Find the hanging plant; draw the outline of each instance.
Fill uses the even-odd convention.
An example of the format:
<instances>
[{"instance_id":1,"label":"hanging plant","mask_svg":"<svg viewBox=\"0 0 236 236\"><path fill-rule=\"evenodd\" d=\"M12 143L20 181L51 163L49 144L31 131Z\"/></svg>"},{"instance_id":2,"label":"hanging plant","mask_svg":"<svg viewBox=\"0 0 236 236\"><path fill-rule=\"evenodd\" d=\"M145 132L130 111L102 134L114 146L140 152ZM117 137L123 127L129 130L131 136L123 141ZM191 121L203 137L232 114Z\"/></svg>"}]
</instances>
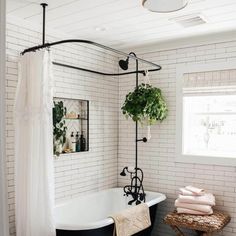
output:
<instances>
[{"instance_id":1,"label":"hanging plant","mask_svg":"<svg viewBox=\"0 0 236 236\"><path fill-rule=\"evenodd\" d=\"M133 92L129 92L126 96L125 102L124 103L121 109L122 109L123 113L127 118L130 117L133 121L137 121L142 124L150 125L154 125L157 121L163 121L167 116L168 111L166 102L165 101L159 88L153 87L149 84L147 84L141 83Z\"/></svg>"},{"instance_id":2,"label":"hanging plant","mask_svg":"<svg viewBox=\"0 0 236 236\"><path fill-rule=\"evenodd\" d=\"M66 114L66 107L64 107L64 105L62 101L56 102L54 100L53 115L53 126L54 144L54 154L58 156L61 152L62 154L63 145L65 144L66 140L66 132L67 128L65 125L65 120L63 119Z\"/></svg>"}]
</instances>

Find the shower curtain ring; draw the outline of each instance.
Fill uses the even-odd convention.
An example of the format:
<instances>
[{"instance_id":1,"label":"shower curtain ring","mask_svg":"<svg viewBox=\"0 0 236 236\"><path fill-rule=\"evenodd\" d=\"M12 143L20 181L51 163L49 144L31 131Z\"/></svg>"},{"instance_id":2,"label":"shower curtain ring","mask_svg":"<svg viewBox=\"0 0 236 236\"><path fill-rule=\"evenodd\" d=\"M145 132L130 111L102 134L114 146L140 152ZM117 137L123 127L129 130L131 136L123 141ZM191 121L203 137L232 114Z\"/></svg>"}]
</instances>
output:
<instances>
[{"instance_id":1,"label":"shower curtain ring","mask_svg":"<svg viewBox=\"0 0 236 236\"><path fill-rule=\"evenodd\" d=\"M146 76L148 75L149 71L147 70L143 70L143 75Z\"/></svg>"}]
</instances>

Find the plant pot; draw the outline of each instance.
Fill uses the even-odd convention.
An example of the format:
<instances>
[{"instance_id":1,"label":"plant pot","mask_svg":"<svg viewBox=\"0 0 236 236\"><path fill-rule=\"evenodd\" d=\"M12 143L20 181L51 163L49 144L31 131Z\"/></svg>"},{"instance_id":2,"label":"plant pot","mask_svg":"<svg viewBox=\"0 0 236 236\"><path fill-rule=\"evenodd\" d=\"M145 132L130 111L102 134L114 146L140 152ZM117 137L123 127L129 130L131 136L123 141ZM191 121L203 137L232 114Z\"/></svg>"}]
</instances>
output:
<instances>
[{"instance_id":1,"label":"plant pot","mask_svg":"<svg viewBox=\"0 0 236 236\"><path fill-rule=\"evenodd\" d=\"M63 145L61 141L62 140L55 140L54 143L54 154L56 155L60 155L62 153L63 149Z\"/></svg>"}]
</instances>

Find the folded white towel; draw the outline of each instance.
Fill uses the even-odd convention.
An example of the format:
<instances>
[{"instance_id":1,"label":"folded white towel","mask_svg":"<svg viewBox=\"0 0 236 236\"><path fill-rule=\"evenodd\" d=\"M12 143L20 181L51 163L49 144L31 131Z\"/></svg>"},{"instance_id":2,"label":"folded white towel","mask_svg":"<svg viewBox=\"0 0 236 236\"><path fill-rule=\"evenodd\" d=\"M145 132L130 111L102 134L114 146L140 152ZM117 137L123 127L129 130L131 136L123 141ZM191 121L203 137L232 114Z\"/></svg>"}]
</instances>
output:
<instances>
[{"instance_id":1,"label":"folded white towel","mask_svg":"<svg viewBox=\"0 0 236 236\"><path fill-rule=\"evenodd\" d=\"M212 210L208 213L194 210L183 208L177 208L177 213L181 214L182 213L186 214L199 215L209 215L213 214L213 210L211 209Z\"/></svg>"},{"instance_id":2,"label":"folded white towel","mask_svg":"<svg viewBox=\"0 0 236 236\"><path fill-rule=\"evenodd\" d=\"M180 188L179 191L180 194L186 196L196 196L198 195L184 188Z\"/></svg>"},{"instance_id":3,"label":"folded white towel","mask_svg":"<svg viewBox=\"0 0 236 236\"><path fill-rule=\"evenodd\" d=\"M185 189L192 192L197 195L203 195L204 193L204 189L197 188L192 186L186 186Z\"/></svg>"},{"instance_id":4,"label":"folded white towel","mask_svg":"<svg viewBox=\"0 0 236 236\"><path fill-rule=\"evenodd\" d=\"M206 205L215 206L215 196L214 198L213 194L209 193L205 193L204 195L200 196L189 196L179 195L178 200L180 201L178 202L185 203L195 204Z\"/></svg>"},{"instance_id":5,"label":"folded white towel","mask_svg":"<svg viewBox=\"0 0 236 236\"><path fill-rule=\"evenodd\" d=\"M178 198L175 202L175 206L178 208L184 208L193 210L202 212L207 213L209 214L212 210L212 207L208 205L204 205L194 204L185 203L179 202Z\"/></svg>"}]
</instances>

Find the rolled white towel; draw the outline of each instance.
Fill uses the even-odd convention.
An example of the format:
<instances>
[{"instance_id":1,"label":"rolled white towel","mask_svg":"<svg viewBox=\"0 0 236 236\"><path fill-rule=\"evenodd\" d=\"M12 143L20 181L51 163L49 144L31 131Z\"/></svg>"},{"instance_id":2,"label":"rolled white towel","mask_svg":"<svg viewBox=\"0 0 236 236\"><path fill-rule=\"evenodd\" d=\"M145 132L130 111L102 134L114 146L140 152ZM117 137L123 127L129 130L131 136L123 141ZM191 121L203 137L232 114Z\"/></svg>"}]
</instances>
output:
<instances>
[{"instance_id":1,"label":"rolled white towel","mask_svg":"<svg viewBox=\"0 0 236 236\"><path fill-rule=\"evenodd\" d=\"M186 186L185 189L192 192L197 195L203 195L205 193L204 189L197 188L192 186Z\"/></svg>"},{"instance_id":2,"label":"rolled white towel","mask_svg":"<svg viewBox=\"0 0 236 236\"><path fill-rule=\"evenodd\" d=\"M186 214L199 215L209 215L213 214L213 210L211 209L212 210L208 213L194 210L183 208L177 208L177 213L181 214L182 213Z\"/></svg>"},{"instance_id":3,"label":"rolled white towel","mask_svg":"<svg viewBox=\"0 0 236 236\"><path fill-rule=\"evenodd\" d=\"M215 196L214 198L213 194L209 193L205 193L204 195L200 196L189 196L179 195L178 199L180 203L186 203L195 204L206 205L215 206Z\"/></svg>"},{"instance_id":4,"label":"rolled white towel","mask_svg":"<svg viewBox=\"0 0 236 236\"><path fill-rule=\"evenodd\" d=\"M179 202L178 198L175 202L175 207L180 208L184 208L196 211L205 212L203 213L208 213L208 214L212 211L212 207L208 205L204 205L194 204L185 203Z\"/></svg>"}]
</instances>

